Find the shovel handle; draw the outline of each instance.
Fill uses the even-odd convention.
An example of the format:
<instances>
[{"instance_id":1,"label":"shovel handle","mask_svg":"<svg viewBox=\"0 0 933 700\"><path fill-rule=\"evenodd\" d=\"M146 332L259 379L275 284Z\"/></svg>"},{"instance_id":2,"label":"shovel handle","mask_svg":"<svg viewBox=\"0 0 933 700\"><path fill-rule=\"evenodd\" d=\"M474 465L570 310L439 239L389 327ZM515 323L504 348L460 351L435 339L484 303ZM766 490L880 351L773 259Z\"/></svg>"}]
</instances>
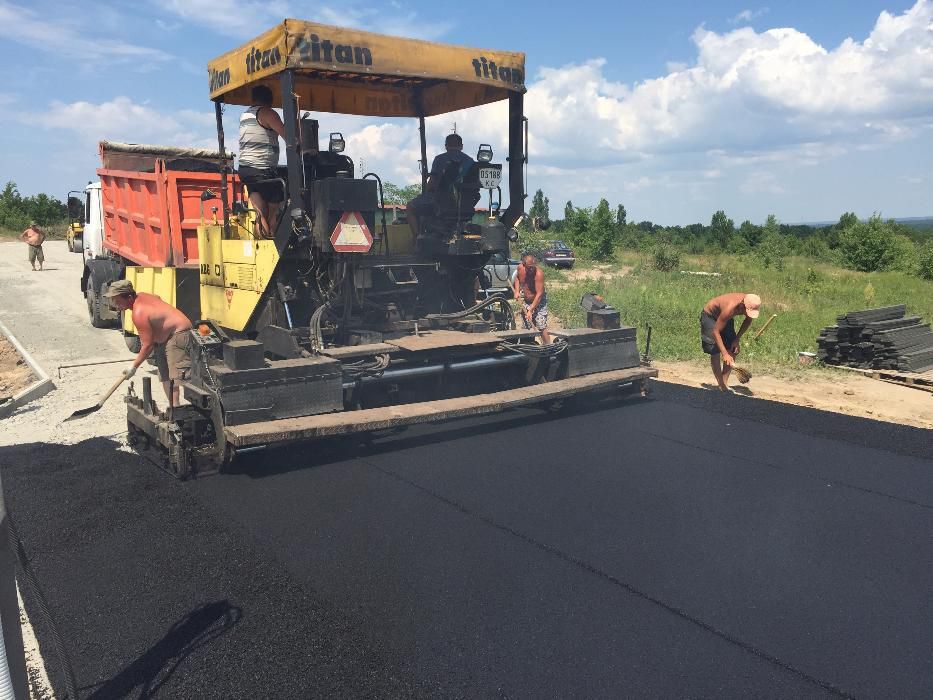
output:
<instances>
[{"instance_id":1,"label":"shovel handle","mask_svg":"<svg viewBox=\"0 0 933 700\"><path fill-rule=\"evenodd\" d=\"M765 331L777 316L777 314L773 314L768 320L760 330L754 335L753 340L757 340Z\"/></svg>"},{"instance_id":2,"label":"shovel handle","mask_svg":"<svg viewBox=\"0 0 933 700\"><path fill-rule=\"evenodd\" d=\"M98 403L98 407L99 406L103 405L112 394L118 389L121 384L125 381L126 377L121 375L121 376L112 386L101 398Z\"/></svg>"}]
</instances>

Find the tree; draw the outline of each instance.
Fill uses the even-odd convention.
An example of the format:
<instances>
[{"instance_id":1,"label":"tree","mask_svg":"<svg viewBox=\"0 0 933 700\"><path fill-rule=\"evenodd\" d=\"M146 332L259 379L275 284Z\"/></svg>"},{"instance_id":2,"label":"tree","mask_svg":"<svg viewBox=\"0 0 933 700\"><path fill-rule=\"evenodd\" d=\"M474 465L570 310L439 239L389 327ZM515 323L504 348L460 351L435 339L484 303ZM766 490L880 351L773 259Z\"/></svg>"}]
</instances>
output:
<instances>
[{"instance_id":1,"label":"tree","mask_svg":"<svg viewBox=\"0 0 933 700\"><path fill-rule=\"evenodd\" d=\"M533 218L537 217L543 222L549 222L549 199L545 197L542 190L538 189L534 194L531 207L529 211L529 217Z\"/></svg>"},{"instance_id":2,"label":"tree","mask_svg":"<svg viewBox=\"0 0 933 700\"><path fill-rule=\"evenodd\" d=\"M714 241L721 249L725 250L734 232L734 221L728 218L723 210L718 210L712 217L710 225L711 235Z\"/></svg>"},{"instance_id":3,"label":"tree","mask_svg":"<svg viewBox=\"0 0 933 700\"><path fill-rule=\"evenodd\" d=\"M68 214L70 219L81 222L85 221L85 212L84 214L85 205L84 201L76 197L69 196L67 203Z\"/></svg>"},{"instance_id":4,"label":"tree","mask_svg":"<svg viewBox=\"0 0 933 700\"><path fill-rule=\"evenodd\" d=\"M922 278L928 280L933 281L933 240L925 244L918 252L917 259L917 274Z\"/></svg>"},{"instance_id":5,"label":"tree","mask_svg":"<svg viewBox=\"0 0 933 700\"><path fill-rule=\"evenodd\" d=\"M17 188L16 183L12 181L8 181L0 194L0 226L15 229L25 228L28 223L27 219L28 215L24 208L23 199Z\"/></svg>"},{"instance_id":6,"label":"tree","mask_svg":"<svg viewBox=\"0 0 933 700\"><path fill-rule=\"evenodd\" d=\"M787 244L780 230L780 225L775 215L770 213L763 228L761 240L757 249L765 268L772 266L779 270L784 270L784 259L788 253Z\"/></svg>"},{"instance_id":7,"label":"tree","mask_svg":"<svg viewBox=\"0 0 933 700\"><path fill-rule=\"evenodd\" d=\"M744 238L749 246L753 247L758 245L762 236L762 228L754 224L750 220L745 220L741 225L738 232L741 237Z\"/></svg>"},{"instance_id":8,"label":"tree","mask_svg":"<svg viewBox=\"0 0 933 700\"><path fill-rule=\"evenodd\" d=\"M588 253L590 250L590 241L589 232L592 213L588 208L574 208L569 220L570 224L567 228L571 244L582 246Z\"/></svg>"},{"instance_id":9,"label":"tree","mask_svg":"<svg viewBox=\"0 0 933 700\"><path fill-rule=\"evenodd\" d=\"M620 203L617 208L616 215L616 223L617 227L621 228L625 226L627 222L627 213L625 207Z\"/></svg>"},{"instance_id":10,"label":"tree","mask_svg":"<svg viewBox=\"0 0 933 700\"><path fill-rule=\"evenodd\" d=\"M532 204L528 212L528 215L523 222L523 228L538 231L542 231L550 228L551 222L549 216L549 199L545 197L542 190L538 188L533 197Z\"/></svg>"},{"instance_id":11,"label":"tree","mask_svg":"<svg viewBox=\"0 0 933 700\"><path fill-rule=\"evenodd\" d=\"M575 213L575 209L572 203L572 201L568 200L565 206L564 213L564 221L569 222L573 220Z\"/></svg>"},{"instance_id":12,"label":"tree","mask_svg":"<svg viewBox=\"0 0 933 700\"><path fill-rule=\"evenodd\" d=\"M875 213L867 222L856 221L841 231L839 237L839 247L845 265L853 269L867 272L887 269L895 263L898 257L898 242L890 225L882 221L879 214Z\"/></svg>"},{"instance_id":13,"label":"tree","mask_svg":"<svg viewBox=\"0 0 933 700\"><path fill-rule=\"evenodd\" d=\"M405 205L416 196L421 193L421 184L413 184L401 187L387 181L383 184L385 203L388 204Z\"/></svg>"},{"instance_id":14,"label":"tree","mask_svg":"<svg viewBox=\"0 0 933 700\"><path fill-rule=\"evenodd\" d=\"M598 261L606 261L613 257L616 234L616 228L614 224L608 201L602 198L594 211L590 222L588 235L589 251L592 258Z\"/></svg>"}]
</instances>

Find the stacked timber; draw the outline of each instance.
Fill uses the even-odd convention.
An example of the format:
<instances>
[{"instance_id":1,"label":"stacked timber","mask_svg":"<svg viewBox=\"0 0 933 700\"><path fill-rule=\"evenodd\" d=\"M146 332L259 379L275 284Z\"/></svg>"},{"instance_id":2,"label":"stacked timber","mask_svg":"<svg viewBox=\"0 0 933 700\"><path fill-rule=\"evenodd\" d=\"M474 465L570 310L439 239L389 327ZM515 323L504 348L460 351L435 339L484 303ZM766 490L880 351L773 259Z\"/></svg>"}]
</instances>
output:
<instances>
[{"instance_id":1,"label":"stacked timber","mask_svg":"<svg viewBox=\"0 0 933 700\"><path fill-rule=\"evenodd\" d=\"M889 307L850 312L837 317L837 324L821 330L818 340L818 358L826 364L841 365L869 369L885 369L920 372L933 368L933 332L920 316L905 316L906 308L903 304Z\"/></svg>"}]
</instances>

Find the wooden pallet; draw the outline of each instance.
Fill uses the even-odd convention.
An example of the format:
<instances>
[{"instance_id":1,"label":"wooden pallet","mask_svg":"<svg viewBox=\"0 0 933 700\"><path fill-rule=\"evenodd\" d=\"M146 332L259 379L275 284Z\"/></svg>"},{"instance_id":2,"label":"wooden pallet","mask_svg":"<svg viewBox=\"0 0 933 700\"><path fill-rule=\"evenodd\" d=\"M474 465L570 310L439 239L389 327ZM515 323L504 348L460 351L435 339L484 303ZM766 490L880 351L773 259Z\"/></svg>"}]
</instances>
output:
<instances>
[{"instance_id":1,"label":"wooden pallet","mask_svg":"<svg viewBox=\"0 0 933 700\"><path fill-rule=\"evenodd\" d=\"M835 365L826 365L829 367L859 373L866 376L888 382L933 393L933 369L922 373L918 373L902 372L894 370L866 369Z\"/></svg>"}]
</instances>

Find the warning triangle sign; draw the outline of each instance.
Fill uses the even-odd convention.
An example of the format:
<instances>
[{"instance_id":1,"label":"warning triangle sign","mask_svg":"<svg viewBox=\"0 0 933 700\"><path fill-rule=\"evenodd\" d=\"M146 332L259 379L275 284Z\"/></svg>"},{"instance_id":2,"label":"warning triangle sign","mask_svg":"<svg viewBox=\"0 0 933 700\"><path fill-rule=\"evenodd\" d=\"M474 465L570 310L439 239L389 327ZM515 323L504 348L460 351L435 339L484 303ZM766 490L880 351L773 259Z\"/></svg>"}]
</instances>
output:
<instances>
[{"instance_id":1,"label":"warning triangle sign","mask_svg":"<svg viewBox=\"0 0 933 700\"><path fill-rule=\"evenodd\" d=\"M336 252L369 252L373 242L373 237L361 214L357 212L345 212L338 222L330 238L331 244Z\"/></svg>"}]
</instances>

